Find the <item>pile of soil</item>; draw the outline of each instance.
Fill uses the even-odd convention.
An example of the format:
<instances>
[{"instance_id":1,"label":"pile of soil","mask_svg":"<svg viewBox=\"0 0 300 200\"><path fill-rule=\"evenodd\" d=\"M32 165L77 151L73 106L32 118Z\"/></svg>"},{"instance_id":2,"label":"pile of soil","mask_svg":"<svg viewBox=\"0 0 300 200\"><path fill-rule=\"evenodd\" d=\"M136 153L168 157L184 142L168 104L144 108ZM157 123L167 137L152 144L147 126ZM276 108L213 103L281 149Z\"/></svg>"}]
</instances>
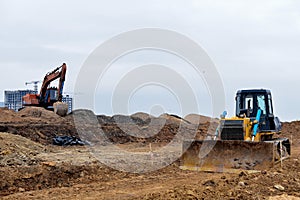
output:
<instances>
[{"instance_id":1,"label":"pile of soil","mask_svg":"<svg viewBox=\"0 0 300 200\"><path fill-rule=\"evenodd\" d=\"M300 144L300 121L295 121L291 122L284 122L282 125L282 137L286 137L291 139L290 140L293 142L296 142L296 144Z\"/></svg>"},{"instance_id":2,"label":"pile of soil","mask_svg":"<svg viewBox=\"0 0 300 200\"><path fill-rule=\"evenodd\" d=\"M196 114L190 114L186 116L183 118L193 124L203 124L211 122L213 123L217 123L218 121L218 119L216 119L209 117Z\"/></svg>"},{"instance_id":3,"label":"pile of soil","mask_svg":"<svg viewBox=\"0 0 300 200\"><path fill-rule=\"evenodd\" d=\"M149 114L141 112L137 112L137 113L131 115L130 117L133 118L138 118L144 121L146 121L152 118L156 118L155 117Z\"/></svg>"},{"instance_id":4,"label":"pile of soil","mask_svg":"<svg viewBox=\"0 0 300 200\"><path fill-rule=\"evenodd\" d=\"M20 135L27 138L33 140L31 141L37 142L43 144L51 144L54 137L58 135L70 135L68 136L76 135L76 131L74 127L71 122L69 122L65 119L55 114L54 113L43 108L32 107L28 107L18 112L10 110L4 109L0 109L0 132L6 132L11 133L15 135Z\"/></svg>"},{"instance_id":5,"label":"pile of soil","mask_svg":"<svg viewBox=\"0 0 300 200\"><path fill-rule=\"evenodd\" d=\"M173 140L180 130L188 135L195 135L195 139L203 139L209 134L213 134L218 124L217 119L211 119L211 118L195 114L190 114L184 118L174 115L164 114L158 117L155 117L145 113L137 113L130 116L120 115L109 116L101 115L96 116L92 111L86 110L76 110L65 117L61 117L43 108L26 108L17 113L11 110L5 109L0 109L0 131L7 132L23 136L39 143L46 144L52 144L52 139L56 136L74 136L78 137L77 129L83 129L87 134L96 133L94 121L98 123L96 129L103 131L106 137L91 142L101 142L101 140L109 139L111 143L121 144L134 142L147 143L168 143ZM300 144L300 139L299 134L294 134L300 131L300 121L283 123L282 137L288 137L296 144ZM76 116L76 125L73 117ZM90 122L89 119L95 120Z\"/></svg>"},{"instance_id":6,"label":"pile of soil","mask_svg":"<svg viewBox=\"0 0 300 200\"><path fill-rule=\"evenodd\" d=\"M5 124L14 123L22 123L20 122L34 123L38 122L45 123L62 123L67 121L63 118L57 115L53 112L39 107L27 107L18 112L5 108L0 108L0 123L7 123Z\"/></svg>"},{"instance_id":7,"label":"pile of soil","mask_svg":"<svg viewBox=\"0 0 300 200\"><path fill-rule=\"evenodd\" d=\"M67 121L62 117L56 114L52 111L47 110L43 108L37 107L27 107L18 112L16 114L21 117L25 120L29 120L33 121L40 120L40 122L51 123L62 123Z\"/></svg>"},{"instance_id":8,"label":"pile of soil","mask_svg":"<svg viewBox=\"0 0 300 200\"><path fill-rule=\"evenodd\" d=\"M139 113L129 116L121 115L107 116L103 115L95 116L91 111L85 110L79 110L72 112L69 116L65 117L70 121L75 121L77 129L80 129L93 134L98 133L100 128L110 142L118 144L131 143L170 143L180 132L182 136L175 139L189 138L203 139L208 133L213 134L217 124L208 122L197 124L192 123L175 115L164 114L158 117L154 117L145 113ZM103 137L98 140L105 140ZM92 143L97 140L93 141L88 141ZM193 136L192 138L187 136Z\"/></svg>"},{"instance_id":9,"label":"pile of soil","mask_svg":"<svg viewBox=\"0 0 300 200\"><path fill-rule=\"evenodd\" d=\"M210 124L209 118L198 115L190 115L186 120L175 115L164 114L158 117L151 116L145 113L137 113L130 116L120 115L108 116L102 115L96 116L92 111L86 110L78 110L74 111L65 117L61 117L55 114L54 112L43 109L45 108L28 107L17 113L7 109L0 109L0 131L7 132L25 137L42 144L52 144L53 137L66 135L67 136L74 136L78 137L77 129L82 129L88 133L96 133L94 120L96 120L110 142L121 144L133 142L150 143L168 143L173 140L179 131L184 132L188 135L195 135L195 138L199 139L203 139L208 132L213 132L218 123ZM201 119L200 125L196 125L197 119ZM106 140L102 138L95 142L102 142L100 140ZM214 127L210 129L209 127Z\"/></svg>"},{"instance_id":10,"label":"pile of soil","mask_svg":"<svg viewBox=\"0 0 300 200\"><path fill-rule=\"evenodd\" d=\"M9 166L15 166L34 165L38 163L40 161L35 158L35 156L39 153L45 151L46 149L43 145L34 142L26 138L22 137L18 135L14 135L7 133L0 133L0 167Z\"/></svg>"},{"instance_id":11,"label":"pile of soil","mask_svg":"<svg viewBox=\"0 0 300 200\"><path fill-rule=\"evenodd\" d=\"M11 110L7 108L0 108L0 122L2 123L17 122L22 121L22 118L19 116L18 115L14 110ZM0 130L1 132L1 128Z\"/></svg>"}]
</instances>

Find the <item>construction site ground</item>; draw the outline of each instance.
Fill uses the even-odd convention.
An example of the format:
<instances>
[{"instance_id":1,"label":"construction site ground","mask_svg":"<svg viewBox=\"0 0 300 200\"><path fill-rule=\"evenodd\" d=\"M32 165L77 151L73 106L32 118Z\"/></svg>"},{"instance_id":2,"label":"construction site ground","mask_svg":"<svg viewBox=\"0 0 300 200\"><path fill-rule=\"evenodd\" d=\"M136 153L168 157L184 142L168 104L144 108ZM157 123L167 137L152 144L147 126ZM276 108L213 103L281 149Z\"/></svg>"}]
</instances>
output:
<instances>
[{"instance_id":1,"label":"construction site ground","mask_svg":"<svg viewBox=\"0 0 300 200\"><path fill-rule=\"evenodd\" d=\"M292 156L281 164L277 164L272 168L255 173L245 170L238 173L215 173L188 171L184 171L179 168L180 163L179 159L160 169L143 173L133 173L117 170L103 164L91 152L89 145L83 146L52 146L53 137L63 135L79 137L77 129L82 127L89 133L93 130L92 123L81 120L93 114L89 111L76 111L63 118L41 108L26 108L18 112L0 108L0 199L300 199L300 121L284 122L281 137L289 137L292 143ZM202 139L209 133L213 132L216 127L216 120L197 115L190 115L182 119L178 116L165 114L159 117L153 117L143 113L138 113L134 115L128 116L117 115L113 117L97 116L98 121L107 138L98 141L95 145L103 146L103 141L108 140L116 147L125 151L149 153L149 159L156 155L151 153L167 145L172 141L180 129L188 134L196 130L195 138ZM107 144L105 151L111 152L101 159L111 159L119 155L120 151ZM181 146L171 146L168 152L163 152L166 159L175 152L181 150ZM132 136L141 132L152 137L140 138ZM131 157L133 163L141 163L141 157ZM130 171L137 172L136 166L132 165ZM78 117L75 125L74 120L75 113ZM200 125L195 125L199 119ZM152 167L156 165L154 160Z\"/></svg>"}]
</instances>

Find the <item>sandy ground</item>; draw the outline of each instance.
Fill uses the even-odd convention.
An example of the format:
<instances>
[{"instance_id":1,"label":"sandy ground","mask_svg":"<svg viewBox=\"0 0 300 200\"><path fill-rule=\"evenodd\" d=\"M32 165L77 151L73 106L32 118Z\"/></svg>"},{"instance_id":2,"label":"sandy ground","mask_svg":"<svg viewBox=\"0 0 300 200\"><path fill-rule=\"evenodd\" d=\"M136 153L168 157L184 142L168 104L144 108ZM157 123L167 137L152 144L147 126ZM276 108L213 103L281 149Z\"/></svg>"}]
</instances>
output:
<instances>
[{"instance_id":1,"label":"sandy ground","mask_svg":"<svg viewBox=\"0 0 300 200\"><path fill-rule=\"evenodd\" d=\"M173 146L162 152L158 151L167 144L181 119L163 116L169 120L162 132L163 136L160 141L156 134L155 139L137 141L130 137L124 138L121 131L114 124L110 122L111 118L101 117L102 122L108 133L114 133L110 137L114 142L114 146L104 146L100 143L93 146L78 146L60 147L51 145L52 135L76 135L69 116L64 119L42 110L25 110L22 114L6 111L0 111L0 159L0 199L7 199L300 199L300 122L294 122L284 123L282 137L292 138L292 155L289 159L284 161L282 167L279 163L272 168L255 173L251 173L245 170L238 173L213 173L189 171L184 171L179 168L180 160L171 161L182 150L180 146ZM200 139L202 133L208 133L209 127L204 120L198 128L197 133ZM104 162L119 169L125 169L141 173L133 173L116 170L102 163ZM162 163L166 166L157 170L149 171ZM147 117L139 113L140 118ZM123 152L131 155L127 158ZM193 129L187 125L186 130ZM145 128L145 124L140 121L141 125ZM122 118L124 122L128 118Z\"/></svg>"}]
</instances>

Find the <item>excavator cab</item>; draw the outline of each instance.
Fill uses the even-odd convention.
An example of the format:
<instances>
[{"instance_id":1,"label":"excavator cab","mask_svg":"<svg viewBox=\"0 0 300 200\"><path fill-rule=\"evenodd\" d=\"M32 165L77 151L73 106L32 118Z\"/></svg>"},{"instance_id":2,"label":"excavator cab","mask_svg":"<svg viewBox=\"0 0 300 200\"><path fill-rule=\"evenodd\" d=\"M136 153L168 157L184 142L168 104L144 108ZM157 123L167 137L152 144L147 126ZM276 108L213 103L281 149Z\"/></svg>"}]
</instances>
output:
<instances>
[{"instance_id":1,"label":"excavator cab","mask_svg":"<svg viewBox=\"0 0 300 200\"><path fill-rule=\"evenodd\" d=\"M48 105L49 105L49 106L54 104L55 102L59 101L59 96L57 90L57 88L55 87L51 87L47 89L45 94L44 98L40 98L40 100L41 104Z\"/></svg>"}]
</instances>

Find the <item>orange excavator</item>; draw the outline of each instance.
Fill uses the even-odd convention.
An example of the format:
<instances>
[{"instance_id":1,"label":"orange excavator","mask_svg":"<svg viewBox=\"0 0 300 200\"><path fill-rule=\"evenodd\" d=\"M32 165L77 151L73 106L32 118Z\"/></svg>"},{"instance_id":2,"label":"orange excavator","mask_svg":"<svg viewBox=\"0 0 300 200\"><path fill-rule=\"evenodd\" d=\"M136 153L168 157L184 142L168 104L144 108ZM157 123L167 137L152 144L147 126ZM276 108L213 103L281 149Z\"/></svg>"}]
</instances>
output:
<instances>
[{"instance_id":1,"label":"orange excavator","mask_svg":"<svg viewBox=\"0 0 300 200\"><path fill-rule=\"evenodd\" d=\"M65 63L63 63L62 66L58 67L54 70L51 72L47 73L45 77L44 78L42 86L39 94L28 94L22 97L23 105L23 106L28 107L28 106L39 107L43 107L48 110L53 110L58 114L62 116L67 114L67 109L64 108L68 107L66 105L62 106L62 98L63 90L65 79L67 67ZM50 83L58 79L59 79L59 83L58 87L52 87L51 88Z\"/></svg>"}]
</instances>

